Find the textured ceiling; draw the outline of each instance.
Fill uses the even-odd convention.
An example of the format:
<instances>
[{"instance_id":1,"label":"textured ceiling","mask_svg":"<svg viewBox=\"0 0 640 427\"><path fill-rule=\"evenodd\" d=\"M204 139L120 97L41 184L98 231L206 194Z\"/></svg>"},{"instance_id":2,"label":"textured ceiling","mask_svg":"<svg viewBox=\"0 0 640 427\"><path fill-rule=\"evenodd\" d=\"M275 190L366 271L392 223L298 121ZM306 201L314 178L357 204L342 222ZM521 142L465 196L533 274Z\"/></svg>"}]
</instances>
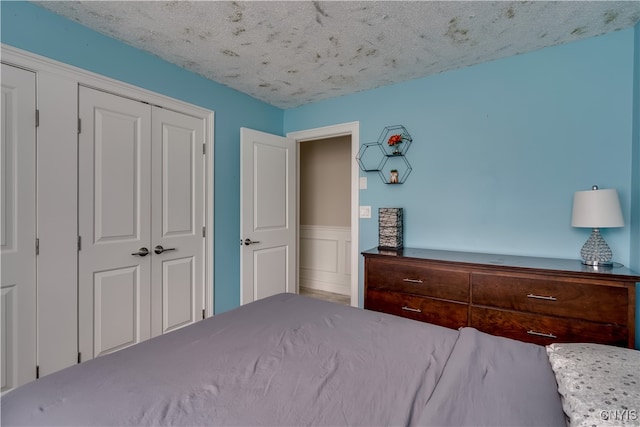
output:
<instances>
[{"instance_id":1,"label":"textured ceiling","mask_svg":"<svg viewBox=\"0 0 640 427\"><path fill-rule=\"evenodd\" d=\"M56 1L35 3L97 31L154 54L170 62L281 108L290 108L325 99L356 92L598 35L632 26L640 20L640 1L526 1L522 2L448 1L234 1Z\"/></svg>"}]
</instances>

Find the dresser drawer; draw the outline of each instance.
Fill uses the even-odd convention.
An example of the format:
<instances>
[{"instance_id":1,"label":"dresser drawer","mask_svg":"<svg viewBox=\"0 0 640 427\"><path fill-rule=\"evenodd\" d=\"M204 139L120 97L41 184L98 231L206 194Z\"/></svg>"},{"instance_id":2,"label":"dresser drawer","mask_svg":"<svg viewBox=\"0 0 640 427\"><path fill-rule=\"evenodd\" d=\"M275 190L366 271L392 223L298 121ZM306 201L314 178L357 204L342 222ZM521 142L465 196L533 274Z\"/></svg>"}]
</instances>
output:
<instances>
[{"instance_id":1,"label":"dresser drawer","mask_svg":"<svg viewBox=\"0 0 640 427\"><path fill-rule=\"evenodd\" d=\"M365 308L371 310L383 312L399 316L452 328L458 328L467 325L468 319L468 305L466 304L440 300L412 295L397 292L373 290L371 289L366 293L365 304Z\"/></svg>"},{"instance_id":2,"label":"dresser drawer","mask_svg":"<svg viewBox=\"0 0 640 427\"><path fill-rule=\"evenodd\" d=\"M622 326L547 316L471 306L470 326L487 333L542 345L546 345L556 342L590 342L628 347L628 329Z\"/></svg>"},{"instance_id":3,"label":"dresser drawer","mask_svg":"<svg viewBox=\"0 0 640 427\"><path fill-rule=\"evenodd\" d=\"M382 289L409 293L464 302L469 302L469 273L463 270L434 268L406 261L392 261L373 259L367 259L365 275L368 289Z\"/></svg>"},{"instance_id":4,"label":"dresser drawer","mask_svg":"<svg viewBox=\"0 0 640 427\"><path fill-rule=\"evenodd\" d=\"M628 310L629 302L628 291L626 287L605 286L552 279L546 279L539 276L535 278L522 275L513 275L507 276L479 273L472 273L471 277L472 287L472 304L488 306L543 314L595 321L604 321L624 326L628 324Z\"/></svg>"}]
</instances>

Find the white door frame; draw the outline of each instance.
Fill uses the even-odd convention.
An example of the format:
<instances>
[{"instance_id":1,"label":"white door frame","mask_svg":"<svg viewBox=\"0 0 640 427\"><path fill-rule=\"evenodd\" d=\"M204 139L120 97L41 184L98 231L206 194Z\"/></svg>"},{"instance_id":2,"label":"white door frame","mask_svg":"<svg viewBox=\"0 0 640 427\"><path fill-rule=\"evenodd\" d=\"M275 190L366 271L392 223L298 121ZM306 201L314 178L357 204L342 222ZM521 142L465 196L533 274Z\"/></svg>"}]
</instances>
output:
<instances>
[{"instance_id":1,"label":"white door frame","mask_svg":"<svg viewBox=\"0 0 640 427\"><path fill-rule=\"evenodd\" d=\"M351 236L351 247L350 254L351 267L350 275L351 286L350 305L357 308L359 304L359 217L359 169L355 159L360 147L359 132L359 121L287 133L287 137L296 140L297 148L301 142L312 140L324 139L348 135L351 136ZM300 220L299 193L300 189L299 162L299 149L297 149L298 156L297 173L298 204L296 212L297 234L299 239ZM300 245L298 245L297 254L298 264L296 282L299 283L299 249Z\"/></svg>"}]
</instances>

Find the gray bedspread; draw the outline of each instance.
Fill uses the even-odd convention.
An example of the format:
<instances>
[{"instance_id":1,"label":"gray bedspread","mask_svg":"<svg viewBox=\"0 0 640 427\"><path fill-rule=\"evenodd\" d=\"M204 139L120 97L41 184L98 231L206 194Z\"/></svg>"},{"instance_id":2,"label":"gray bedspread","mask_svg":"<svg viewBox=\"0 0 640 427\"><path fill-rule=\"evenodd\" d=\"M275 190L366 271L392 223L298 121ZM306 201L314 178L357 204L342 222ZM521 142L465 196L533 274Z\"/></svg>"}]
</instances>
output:
<instances>
[{"instance_id":1,"label":"gray bedspread","mask_svg":"<svg viewBox=\"0 0 640 427\"><path fill-rule=\"evenodd\" d=\"M554 378L544 348L486 335L469 328L458 331L388 315L339 305L290 294L280 294L250 304L107 356L100 357L47 376L12 391L1 397L2 425L245 425L368 425L565 425L564 417Z\"/></svg>"}]
</instances>

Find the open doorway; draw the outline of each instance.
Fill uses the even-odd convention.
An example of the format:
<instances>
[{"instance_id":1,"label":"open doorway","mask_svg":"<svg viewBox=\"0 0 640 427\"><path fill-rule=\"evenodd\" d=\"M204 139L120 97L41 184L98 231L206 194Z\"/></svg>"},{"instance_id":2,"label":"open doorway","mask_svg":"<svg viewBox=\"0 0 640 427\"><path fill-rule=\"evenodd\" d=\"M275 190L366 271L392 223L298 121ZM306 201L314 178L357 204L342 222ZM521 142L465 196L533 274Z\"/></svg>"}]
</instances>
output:
<instances>
[{"instance_id":1,"label":"open doorway","mask_svg":"<svg viewBox=\"0 0 640 427\"><path fill-rule=\"evenodd\" d=\"M337 293L347 292L350 300L350 305L355 307L359 306L358 277L358 240L359 232L358 213L359 195L358 190L359 172L355 157L359 148L359 122L349 123L296 132L288 133L287 137L296 140L298 147L298 201L302 199L301 178L301 166L300 152L311 146L311 154L326 147L333 147L341 153L339 157L348 165L348 175L340 175L339 183L332 186L340 185L349 189L347 202L342 195L343 210L348 210L349 222L341 220L348 225L346 237L327 239L327 242L317 242L307 245L308 231L315 232L314 227L309 228L304 222L309 221L305 213L305 220L301 222L301 207L298 205L298 237L299 241L298 266L298 284L304 283L307 288L310 284L315 287L320 287L328 283L311 283L306 270L310 262L320 267L319 277L321 282L332 282L326 277L342 275L346 276L348 285L333 289L330 284L327 290ZM324 259L320 258L310 261L310 258L330 256L331 250L325 251L329 245L334 247L333 253L338 257L338 248L342 246L340 253L344 253L343 261ZM337 148L336 138L346 138L348 148ZM301 246L311 246L317 249L305 253L304 248L300 254ZM344 267L340 268L339 263L343 263ZM343 227L339 227L339 231L344 231ZM311 145L302 147L306 143ZM344 243L339 243L340 238Z\"/></svg>"},{"instance_id":2,"label":"open doorway","mask_svg":"<svg viewBox=\"0 0 640 427\"><path fill-rule=\"evenodd\" d=\"M349 184L351 161L351 134L334 137L300 142L298 146L298 164L299 242L299 294L350 305L350 264L351 224L350 211L351 189Z\"/></svg>"}]
</instances>

